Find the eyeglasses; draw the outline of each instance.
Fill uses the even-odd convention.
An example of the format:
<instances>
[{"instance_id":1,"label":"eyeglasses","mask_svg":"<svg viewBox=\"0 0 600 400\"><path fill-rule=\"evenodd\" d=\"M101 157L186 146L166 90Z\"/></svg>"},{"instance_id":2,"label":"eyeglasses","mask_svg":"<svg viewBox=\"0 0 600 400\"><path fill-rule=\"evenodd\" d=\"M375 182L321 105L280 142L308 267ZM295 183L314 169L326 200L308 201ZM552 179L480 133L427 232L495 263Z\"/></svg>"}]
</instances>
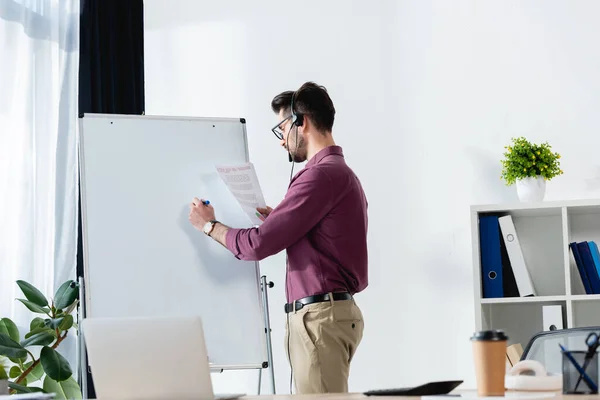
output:
<instances>
[{"instance_id":1,"label":"eyeglasses","mask_svg":"<svg viewBox=\"0 0 600 400\"><path fill-rule=\"evenodd\" d=\"M286 118L278 123L277 125L272 128L272 131L279 140L283 140L284 136L284 131L281 126L288 120L292 117L291 115Z\"/></svg>"}]
</instances>

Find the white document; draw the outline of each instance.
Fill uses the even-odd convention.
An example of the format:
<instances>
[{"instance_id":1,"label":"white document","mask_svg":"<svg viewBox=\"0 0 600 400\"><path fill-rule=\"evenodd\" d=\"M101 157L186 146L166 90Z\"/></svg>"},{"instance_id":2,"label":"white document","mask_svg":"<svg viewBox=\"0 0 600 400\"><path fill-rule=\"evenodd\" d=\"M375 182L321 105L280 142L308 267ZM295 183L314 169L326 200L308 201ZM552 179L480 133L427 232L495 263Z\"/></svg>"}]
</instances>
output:
<instances>
[{"instance_id":1,"label":"white document","mask_svg":"<svg viewBox=\"0 0 600 400\"><path fill-rule=\"evenodd\" d=\"M256 211L257 207L265 208L266 204L258 180L254 167L252 163L247 163L242 165L230 166L216 166L217 171L244 211L250 219L253 225L260 225L264 221L264 217Z\"/></svg>"}]
</instances>

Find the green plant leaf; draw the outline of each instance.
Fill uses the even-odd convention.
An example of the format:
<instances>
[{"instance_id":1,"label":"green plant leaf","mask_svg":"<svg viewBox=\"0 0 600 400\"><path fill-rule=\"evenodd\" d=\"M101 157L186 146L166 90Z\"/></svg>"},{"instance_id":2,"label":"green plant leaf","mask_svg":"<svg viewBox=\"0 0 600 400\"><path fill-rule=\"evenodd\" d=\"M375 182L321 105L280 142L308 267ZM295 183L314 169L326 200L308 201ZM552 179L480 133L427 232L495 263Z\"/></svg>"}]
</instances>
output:
<instances>
[{"instance_id":1,"label":"green plant leaf","mask_svg":"<svg viewBox=\"0 0 600 400\"><path fill-rule=\"evenodd\" d=\"M82 399L82 395L81 390L76 380L72 377L62 382L58 382L54 380L47 375L44 380L43 387L45 392L50 393L56 393L55 399Z\"/></svg>"},{"instance_id":2,"label":"green plant leaf","mask_svg":"<svg viewBox=\"0 0 600 400\"><path fill-rule=\"evenodd\" d=\"M70 314L74 311L77 306L79 302L78 298L77 300L72 303L64 312L66 313L64 314Z\"/></svg>"},{"instance_id":3,"label":"green plant leaf","mask_svg":"<svg viewBox=\"0 0 600 400\"><path fill-rule=\"evenodd\" d=\"M49 345L54 342L56 338L54 334L44 331L35 334L26 339L21 342L21 346L25 347L32 346L45 346Z\"/></svg>"},{"instance_id":4,"label":"green plant leaf","mask_svg":"<svg viewBox=\"0 0 600 400\"><path fill-rule=\"evenodd\" d=\"M26 340L27 339L34 335L39 333L42 332L47 332L51 334L56 338L57 337L56 334L55 330L52 329L48 327L42 326L43 327L36 328L25 335Z\"/></svg>"},{"instance_id":5,"label":"green plant leaf","mask_svg":"<svg viewBox=\"0 0 600 400\"><path fill-rule=\"evenodd\" d=\"M41 379L44 375L44 371L41 363L38 363L33 369L27 376L28 379L30 383L32 383L37 381ZM33 362L29 362L24 365L25 369L27 369L31 366Z\"/></svg>"},{"instance_id":6,"label":"green plant leaf","mask_svg":"<svg viewBox=\"0 0 600 400\"><path fill-rule=\"evenodd\" d=\"M41 388L37 387L29 387L21 385L11 382L8 383L9 388L14 390L19 394L30 393L39 392L43 392L45 391Z\"/></svg>"},{"instance_id":7,"label":"green plant leaf","mask_svg":"<svg viewBox=\"0 0 600 400\"><path fill-rule=\"evenodd\" d=\"M25 362L27 358L27 354L24 356L19 358L15 357L9 357L9 360L14 363L19 365L23 364L24 360Z\"/></svg>"},{"instance_id":8,"label":"green plant leaf","mask_svg":"<svg viewBox=\"0 0 600 400\"><path fill-rule=\"evenodd\" d=\"M8 380L9 378L8 374L7 373L4 366L2 365L0 365L0 380Z\"/></svg>"},{"instance_id":9,"label":"green plant leaf","mask_svg":"<svg viewBox=\"0 0 600 400\"><path fill-rule=\"evenodd\" d=\"M0 333L0 354L8 357L17 359L26 358L28 353L19 343L15 341L7 335Z\"/></svg>"},{"instance_id":10,"label":"green plant leaf","mask_svg":"<svg viewBox=\"0 0 600 400\"><path fill-rule=\"evenodd\" d=\"M79 291L79 284L72 280L69 280L61 285L57 291L55 295L54 302L56 309L62 309L66 308L72 304L77 298Z\"/></svg>"},{"instance_id":11,"label":"green plant leaf","mask_svg":"<svg viewBox=\"0 0 600 400\"><path fill-rule=\"evenodd\" d=\"M45 322L45 326L55 330L56 329L59 327L62 322L64 318L65 317L61 317L61 318L50 319L46 319Z\"/></svg>"},{"instance_id":12,"label":"green plant leaf","mask_svg":"<svg viewBox=\"0 0 600 400\"><path fill-rule=\"evenodd\" d=\"M48 306L48 301L44 295L36 288L32 285L22 280L17 280L16 282L21 289L26 298L33 303L41 307L44 307Z\"/></svg>"},{"instance_id":13,"label":"green plant leaf","mask_svg":"<svg viewBox=\"0 0 600 400\"><path fill-rule=\"evenodd\" d=\"M44 327L44 319L43 319L39 317L36 317L31 321L30 326L30 331L32 331L36 329L37 328Z\"/></svg>"},{"instance_id":14,"label":"green plant leaf","mask_svg":"<svg viewBox=\"0 0 600 400\"><path fill-rule=\"evenodd\" d=\"M17 342L20 340L20 336L19 331L16 325L13 321L8 318L2 318L0 321L0 326L4 326L6 328L7 332L6 334L12 339ZM3 332L1 327L0 332Z\"/></svg>"},{"instance_id":15,"label":"green plant leaf","mask_svg":"<svg viewBox=\"0 0 600 400\"><path fill-rule=\"evenodd\" d=\"M58 328L61 331L66 331L70 329L73 325L74 321L74 319L72 315L66 315L63 319Z\"/></svg>"},{"instance_id":16,"label":"green plant leaf","mask_svg":"<svg viewBox=\"0 0 600 400\"><path fill-rule=\"evenodd\" d=\"M42 365L45 372L49 377L58 382L66 380L72 376L72 370L67 360L55 350L47 346L42 348L40 355Z\"/></svg>"},{"instance_id":17,"label":"green plant leaf","mask_svg":"<svg viewBox=\"0 0 600 400\"><path fill-rule=\"evenodd\" d=\"M49 315L50 309L47 307L42 307L34 303L27 300L21 299L16 299L22 302L29 310L35 313L45 314Z\"/></svg>"},{"instance_id":18,"label":"green plant leaf","mask_svg":"<svg viewBox=\"0 0 600 400\"><path fill-rule=\"evenodd\" d=\"M18 378L21 374L22 373L21 369L17 366L12 366L9 371L9 377L13 379L16 378Z\"/></svg>"}]
</instances>

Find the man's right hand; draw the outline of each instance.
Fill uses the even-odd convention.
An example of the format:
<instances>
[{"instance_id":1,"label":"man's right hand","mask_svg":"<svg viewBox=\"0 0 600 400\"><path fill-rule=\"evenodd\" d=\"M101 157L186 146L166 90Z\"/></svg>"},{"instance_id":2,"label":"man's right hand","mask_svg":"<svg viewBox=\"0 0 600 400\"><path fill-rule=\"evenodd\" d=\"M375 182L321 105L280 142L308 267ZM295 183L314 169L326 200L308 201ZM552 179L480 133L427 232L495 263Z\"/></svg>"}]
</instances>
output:
<instances>
[{"instance_id":1,"label":"man's right hand","mask_svg":"<svg viewBox=\"0 0 600 400\"><path fill-rule=\"evenodd\" d=\"M259 207L258 206L257 211L261 214L266 218L273 210L271 207L267 206L264 208Z\"/></svg>"}]
</instances>

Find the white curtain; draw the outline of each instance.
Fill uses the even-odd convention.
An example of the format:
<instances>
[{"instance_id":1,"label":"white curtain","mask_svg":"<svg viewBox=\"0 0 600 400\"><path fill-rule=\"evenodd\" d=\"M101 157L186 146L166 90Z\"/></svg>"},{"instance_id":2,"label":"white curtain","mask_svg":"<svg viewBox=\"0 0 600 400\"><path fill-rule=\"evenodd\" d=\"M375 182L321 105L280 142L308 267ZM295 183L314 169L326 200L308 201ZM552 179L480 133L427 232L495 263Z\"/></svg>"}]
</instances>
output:
<instances>
[{"instance_id":1,"label":"white curtain","mask_svg":"<svg viewBox=\"0 0 600 400\"><path fill-rule=\"evenodd\" d=\"M23 297L15 281L21 279L30 282L50 297L65 280L76 278L78 192L76 146L79 52L79 0L0 0L0 317L9 317L25 330L34 315L15 299ZM74 352L74 339L60 348L69 353Z\"/></svg>"}]
</instances>

